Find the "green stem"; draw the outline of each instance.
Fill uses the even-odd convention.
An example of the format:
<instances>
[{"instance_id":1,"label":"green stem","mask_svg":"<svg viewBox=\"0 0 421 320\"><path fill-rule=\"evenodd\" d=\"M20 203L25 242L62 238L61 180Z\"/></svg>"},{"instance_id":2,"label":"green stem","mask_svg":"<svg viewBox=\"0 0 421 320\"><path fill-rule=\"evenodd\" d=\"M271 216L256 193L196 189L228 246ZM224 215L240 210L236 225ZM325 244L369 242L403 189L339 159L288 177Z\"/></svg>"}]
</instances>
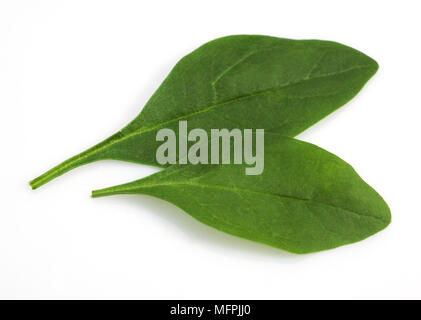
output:
<instances>
[{"instance_id":1,"label":"green stem","mask_svg":"<svg viewBox=\"0 0 421 320\"><path fill-rule=\"evenodd\" d=\"M120 194L122 193L116 190L113 190L112 186L111 188L107 188L95 190L92 191L91 196L94 198L108 196L113 195Z\"/></svg>"},{"instance_id":2,"label":"green stem","mask_svg":"<svg viewBox=\"0 0 421 320\"><path fill-rule=\"evenodd\" d=\"M120 137L120 133L118 133L96 145L89 149L75 156L70 158L49 170L43 174L29 182L32 189L36 189L41 186L45 184L55 178L75 168L104 158L100 156L99 152L108 146L112 144Z\"/></svg>"}]
</instances>

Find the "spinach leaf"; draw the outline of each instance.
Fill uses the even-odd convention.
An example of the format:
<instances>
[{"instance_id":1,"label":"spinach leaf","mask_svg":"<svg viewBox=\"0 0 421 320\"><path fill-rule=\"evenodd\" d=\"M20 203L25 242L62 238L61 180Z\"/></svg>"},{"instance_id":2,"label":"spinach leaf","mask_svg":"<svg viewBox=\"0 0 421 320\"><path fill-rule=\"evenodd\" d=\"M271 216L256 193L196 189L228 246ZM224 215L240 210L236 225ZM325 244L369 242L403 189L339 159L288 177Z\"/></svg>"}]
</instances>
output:
<instances>
[{"instance_id":1,"label":"spinach leaf","mask_svg":"<svg viewBox=\"0 0 421 320\"><path fill-rule=\"evenodd\" d=\"M167 201L179 207L198 220L224 232L296 253L306 253L329 249L361 240L385 228L391 221L390 211L383 199L367 184L358 175L351 166L334 155L316 146L290 138L266 134L265 139L265 170L260 176L244 175L244 165L175 165L143 179L119 186L93 191L93 197L98 197L119 194L141 194L150 195Z\"/></svg>"},{"instance_id":2,"label":"spinach leaf","mask_svg":"<svg viewBox=\"0 0 421 320\"><path fill-rule=\"evenodd\" d=\"M95 146L67 160L30 182L33 189L74 168L97 160L112 159L156 165L155 152L160 143L155 140L157 129L168 128L175 130L179 120L188 120L190 127L206 129L215 128L263 129L267 132L274 132L293 137L318 121L353 98L379 67L375 61L357 50L334 42L314 40L295 40L253 35L240 35L221 38L207 43L180 60L148 102L140 114L122 130Z\"/></svg>"}]
</instances>

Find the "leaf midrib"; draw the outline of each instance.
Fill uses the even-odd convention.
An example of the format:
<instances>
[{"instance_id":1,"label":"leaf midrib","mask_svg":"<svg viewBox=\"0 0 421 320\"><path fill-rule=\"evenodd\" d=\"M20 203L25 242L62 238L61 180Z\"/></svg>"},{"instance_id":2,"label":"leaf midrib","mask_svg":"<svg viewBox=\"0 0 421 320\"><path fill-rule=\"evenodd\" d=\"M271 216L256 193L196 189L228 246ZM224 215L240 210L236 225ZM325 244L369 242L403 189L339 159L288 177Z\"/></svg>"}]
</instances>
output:
<instances>
[{"instance_id":1,"label":"leaf midrib","mask_svg":"<svg viewBox=\"0 0 421 320\"><path fill-rule=\"evenodd\" d=\"M141 134L153 131L164 125L165 125L181 120L203 113L207 112L214 109L231 103L248 99L255 96L262 95L278 90L292 86L300 84L304 82L316 79L320 79L345 73L358 69L370 68L370 65L360 65L352 67L336 72L329 73L321 76L309 78L301 79L295 82L290 82L286 84L279 86L255 92L242 96L237 97L215 104L209 106L197 111L184 115L175 118L170 120L164 121L155 125L151 127L144 128L140 128L128 134L115 139L104 145L98 148L92 149L92 151L84 154L77 159L80 160L87 158L95 154L104 149L108 148L113 145Z\"/></svg>"},{"instance_id":2,"label":"leaf midrib","mask_svg":"<svg viewBox=\"0 0 421 320\"><path fill-rule=\"evenodd\" d=\"M226 190L233 192L244 192L267 196L270 196L278 198L283 198L301 201L311 202L320 204L344 211L350 213L359 217L366 217L379 221L383 222L388 222L378 217L364 214L341 207L309 198L304 198L293 196L254 190L244 188L240 188L233 186L226 186L214 184L200 183L196 183L189 181L181 181L177 182L155 183L146 183L141 186L136 186L118 190L117 193L129 193L132 191L136 191L140 189L145 188L164 186L178 186L182 185L198 187L207 188Z\"/></svg>"},{"instance_id":3,"label":"leaf midrib","mask_svg":"<svg viewBox=\"0 0 421 320\"><path fill-rule=\"evenodd\" d=\"M250 93L245 95L236 97L228 100L205 107L203 109L186 114L175 118L170 120L164 121L153 126L145 129L140 128L125 136L120 139L128 138L134 135L140 134L152 131L164 125L187 118L194 116L198 114L204 113L224 105L248 99L255 96L261 95L292 86L300 84L307 81L324 78L341 74L349 72L358 69L370 68L372 66L366 65L356 66L348 68L338 72L334 72L326 74L321 76L309 78L304 78L294 82L290 82L282 85L267 89ZM317 97L316 95L311 97Z\"/></svg>"}]
</instances>

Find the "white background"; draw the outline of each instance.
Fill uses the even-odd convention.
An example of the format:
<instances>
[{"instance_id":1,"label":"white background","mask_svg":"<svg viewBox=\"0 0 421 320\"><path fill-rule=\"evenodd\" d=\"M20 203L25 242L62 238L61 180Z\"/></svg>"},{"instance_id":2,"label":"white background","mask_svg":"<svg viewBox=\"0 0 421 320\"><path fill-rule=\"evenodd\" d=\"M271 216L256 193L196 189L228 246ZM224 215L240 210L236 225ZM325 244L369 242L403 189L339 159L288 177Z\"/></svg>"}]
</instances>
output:
<instances>
[{"instance_id":1,"label":"white background","mask_svg":"<svg viewBox=\"0 0 421 320\"><path fill-rule=\"evenodd\" d=\"M103 1L0 1L0 105L1 109L0 222L0 298L210 298L291 299L298 298L335 299L352 298L421 298L421 179L420 133L421 113L420 97L421 45L421 1L244 1ZM77 169L32 192L27 182L52 166L90 146L117 131L136 115L179 58L211 39L232 34L260 34L299 39L311 38L337 41L361 50L378 61L381 68L354 100L299 136L336 154L354 166L358 173L386 199L392 211L392 224L385 230L362 242L315 254L295 255L225 234L201 224L180 210L165 202L147 196L119 196L96 199L89 198L91 190L125 182L151 174L156 168L114 161L97 162Z\"/></svg>"}]
</instances>

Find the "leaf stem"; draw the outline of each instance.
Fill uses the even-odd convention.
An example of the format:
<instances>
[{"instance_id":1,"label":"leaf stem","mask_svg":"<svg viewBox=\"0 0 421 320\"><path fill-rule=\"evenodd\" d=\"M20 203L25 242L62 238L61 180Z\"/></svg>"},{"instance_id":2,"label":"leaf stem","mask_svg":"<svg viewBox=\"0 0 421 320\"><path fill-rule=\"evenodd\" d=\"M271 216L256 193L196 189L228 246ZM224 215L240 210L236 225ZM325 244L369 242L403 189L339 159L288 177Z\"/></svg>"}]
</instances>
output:
<instances>
[{"instance_id":1,"label":"leaf stem","mask_svg":"<svg viewBox=\"0 0 421 320\"><path fill-rule=\"evenodd\" d=\"M101 189L93 190L91 194L92 198L107 196L121 194L129 194L138 193L133 191L139 191L142 187L139 183L142 181L149 179L147 178L149 177L137 180L123 184L118 185Z\"/></svg>"},{"instance_id":2,"label":"leaf stem","mask_svg":"<svg viewBox=\"0 0 421 320\"><path fill-rule=\"evenodd\" d=\"M41 186L55 178L71 170L72 169L87 163L85 158L90 155L82 151L82 153L70 158L49 170L43 174L29 182L32 189L36 189Z\"/></svg>"},{"instance_id":3,"label":"leaf stem","mask_svg":"<svg viewBox=\"0 0 421 320\"><path fill-rule=\"evenodd\" d=\"M81 153L68 159L44 173L38 177L29 182L29 184L33 190L45 184L55 178L77 167L96 161L100 160L105 159L104 155L98 153L103 149L111 144L121 136L120 132L110 137L96 145Z\"/></svg>"},{"instance_id":4,"label":"leaf stem","mask_svg":"<svg viewBox=\"0 0 421 320\"><path fill-rule=\"evenodd\" d=\"M105 188L103 189L93 190L91 194L92 197L94 198L107 196L114 195L122 193L116 190L113 190L113 188Z\"/></svg>"}]
</instances>

